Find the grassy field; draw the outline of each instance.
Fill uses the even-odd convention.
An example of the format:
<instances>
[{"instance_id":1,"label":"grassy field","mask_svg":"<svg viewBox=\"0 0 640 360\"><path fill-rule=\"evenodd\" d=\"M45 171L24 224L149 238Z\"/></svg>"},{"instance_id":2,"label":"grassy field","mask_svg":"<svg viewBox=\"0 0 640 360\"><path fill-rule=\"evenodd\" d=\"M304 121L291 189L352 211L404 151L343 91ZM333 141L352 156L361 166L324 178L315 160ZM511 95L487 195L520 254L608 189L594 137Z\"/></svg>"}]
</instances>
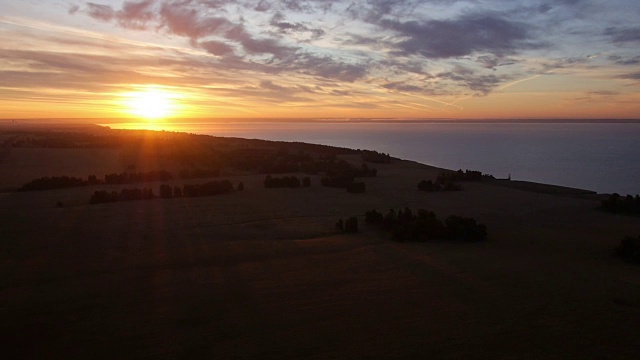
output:
<instances>
[{"instance_id":1,"label":"grassy field","mask_svg":"<svg viewBox=\"0 0 640 360\"><path fill-rule=\"evenodd\" d=\"M312 187L295 189L265 189L262 185L263 175L224 177L236 184L242 180L246 190L207 198L182 198L89 205L87 200L94 190L118 189L126 186L96 186L28 193L0 192L0 335L9 358L209 358L284 359L368 358L637 359L638 352L637 330L640 326L640 268L617 260L611 253L623 236L640 234L640 218L613 215L595 210L599 202L593 197L567 197L530 192L482 183L464 183L464 191L432 193L417 192L417 181L435 178L442 170L408 161L377 165L379 177L366 179L367 193L357 194L319 186L319 176L312 176ZM373 208L383 211L405 207L430 209L443 217L452 214L471 216L488 225L489 240L479 243L394 243L384 234L364 226L363 213ZM104 161L92 169L90 160L99 154L70 149L64 155L66 171L76 170L84 175L121 166L113 154L104 153ZM57 155L32 152L29 156L14 154L0 164L4 169L25 166L28 159L55 167ZM334 234L333 227L338 218L359 215L361 233L353 235Z\"/></svg>"}]
</instances>

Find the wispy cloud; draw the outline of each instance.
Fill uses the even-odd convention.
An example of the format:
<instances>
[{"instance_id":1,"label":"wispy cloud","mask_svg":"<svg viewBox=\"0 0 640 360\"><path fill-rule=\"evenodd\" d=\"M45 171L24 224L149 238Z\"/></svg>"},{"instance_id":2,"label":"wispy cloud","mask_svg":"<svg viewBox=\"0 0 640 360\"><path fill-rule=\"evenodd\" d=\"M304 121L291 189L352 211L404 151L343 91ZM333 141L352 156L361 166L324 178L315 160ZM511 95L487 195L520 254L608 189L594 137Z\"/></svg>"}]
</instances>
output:
<instances>
[{"instance_id":1,"label":"wispy cloud","mask_svg":"<svg viewBox=\"0 0 640 360\"><path fill-rule=\"evenodd\" d=\"M554 81L550 73L576 77L576 83L591 83L584 93L595 97L598 91L614 91L608 97L624 97L637 93L638 74L633 67L640 63L640 29L634 20L640 16L640 2L623 0L605 4L594 0L513 0L297 0L140 0L108 1L104 0L51 2L34 0L19 7L10 7L0 18L0 89L26 89L10 93L14 98L31 96L31 89L65 89L69 91L111 94L136 84L151 83L173 86L193 95L193 103L205 107L207 103L196 98L230 108L230 104L267 104L284 107L327 110L352 108L368 110L402 108L413 117L421 111L463 110L450 106L463 99L492 96L494 92L520 84L519 89L529 86L529 80L538 79L537 86ZM49 8L48 17L37 11L37 6Z\"/></svg>"}]
</instances>

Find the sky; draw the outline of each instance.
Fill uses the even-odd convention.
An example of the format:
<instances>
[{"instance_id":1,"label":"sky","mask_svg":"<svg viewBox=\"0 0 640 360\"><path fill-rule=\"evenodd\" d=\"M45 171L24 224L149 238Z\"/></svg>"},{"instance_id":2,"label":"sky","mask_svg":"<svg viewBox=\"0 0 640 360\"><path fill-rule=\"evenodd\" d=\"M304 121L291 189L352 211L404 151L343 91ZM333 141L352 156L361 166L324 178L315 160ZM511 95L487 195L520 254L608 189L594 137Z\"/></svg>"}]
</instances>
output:
<instances>
[{"instance_id":1,"label":"sky","mask_svg":"<svg viewBox=\"0 0 640 360\"><path fill-rule=\"evenodd\" d=\"M0 0L0 118L331 118L419 119L640 118L640 0L393 0L141 0L131 1L104 0Z\"/></svg>"}]
</instances>

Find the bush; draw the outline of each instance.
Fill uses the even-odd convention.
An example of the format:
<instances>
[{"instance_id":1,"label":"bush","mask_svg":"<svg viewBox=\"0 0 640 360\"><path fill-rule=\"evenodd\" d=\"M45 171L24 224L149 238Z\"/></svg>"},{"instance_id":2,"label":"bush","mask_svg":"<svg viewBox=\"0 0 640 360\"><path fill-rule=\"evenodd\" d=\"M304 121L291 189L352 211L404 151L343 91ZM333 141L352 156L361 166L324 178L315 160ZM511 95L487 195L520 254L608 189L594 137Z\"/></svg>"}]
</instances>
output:
<instances>
[{"instance_id":1,"label":"bush","mask_svg":"<svg viewBox=\"0 0 640 360\"><path fill-rule=\"evenodd\" d=\"M300 187L301 183L298 177L292 176L287 176L279 178L275 178L270 175L267 175L263 183L265 188L296 188Z\"/></svg>"},{"instance_id":2,"label":"bush","mask_svg":"<svg viewBox=\"0 0 640 360\"><path fill-rule=\"evenodd\" d=\"M358 222L357 217L354 216L347 219L344 226L344 232L347 233L358 233Z\"/></svg>"},{"instance_id":3,"label":"bush","mask_svg":"<svg viewBox=\"0 0 640 360\"><path fill-rule=\"evenodd\" d=\"M640 236L636 237L627 236L622 240L620 244L615 251L616 255L627 261L635 263L640 263Z\"/></svg>"},{"instance_id":4,"label":"bush","mask_svg":"<svg viewBox=\"0 0 640 360\"><path fill-rule=\"evenodd\" d=\"M348 193L364 193L366 190L366 184L363 182L354 182L350 184L349 184L346 189Z\"/></svg>"},{"instance_id":5,"label":"bush","mask_svg":"<svg viewBox=\"0 0 640 360\"><path fill-rule=\"evenodd\" d=\"M384 217L383 215L375 210L371 210L366 212L365 213L365 223L375 225L379 225L383 223Z\"/></svg>"},{"instance_id":6,"label":"bush","mask_svg":"<svg viewBox=\"0 0 640 360\"><path fill-rule=\"evenodd\" d=\"M173 196L173 188L169 185L165 184L161 184L160 187L159 193L161 198L172 198Z\"/></svg>"},{"instance_id":7,"label":"bush","mask_svg":"<svg viewBox=\"0 0 640 360\"><path fill-rule=\"evenodd\" d=\"M487 239L487 230L485 224L478 224L475 219L458 216L451 216L446 219L444 223L438 219L435 213L420 208L416 215L408 208L396 212L392 209L384 216L375 210L370 210L365 213L365 223L380 227L384 231L391 232L392 240L401 242L408 241L430 241L440 239L444 239L464 241L479 241Z\"/></svg>"},{"instance_id":8,"label":"bush","mask_svg":"<svg viewBox=\"0 0 640 360\"><path fill-rule=\"evenodd\" d=\"M640 213L640 196L638 195L634 196L630 195L622 196L616 193L614 193L607 198L601 201L601 208L602 210L614 213L631 214L636 214Z\"/></svg>"}]
</instances>

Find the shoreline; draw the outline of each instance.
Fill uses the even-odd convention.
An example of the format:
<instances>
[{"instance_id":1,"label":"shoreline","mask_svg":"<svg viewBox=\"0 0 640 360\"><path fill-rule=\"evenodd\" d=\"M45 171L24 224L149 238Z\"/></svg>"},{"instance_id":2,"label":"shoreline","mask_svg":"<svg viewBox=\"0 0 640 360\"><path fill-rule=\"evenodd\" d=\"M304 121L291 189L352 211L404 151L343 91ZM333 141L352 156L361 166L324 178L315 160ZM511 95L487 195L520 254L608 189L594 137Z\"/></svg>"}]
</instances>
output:
<instances>
[{"instance_id":1,"label":"shoreline","mask_svg":"<svg viewBox=\"0 0 640 360\"><path fill-rule=\"evenodd\" d=\"M493 185L516 189L524 191L555 195L570 195L577 196L600 195L608 195L615 192L598 192L593 190L544 182L528 180L509 180L502 178L497 178L493 180ZM15 128L8 130L29 131L38 131L42 130L51 131L74 131L93 133L100 133L114 130L137 131L133 129L114 129L103 124L63 123L30 123L28 124L15 124ZM219 138L266 141L288 143L291 141L286 141L225 136L218 136L202 133L191 133L183 131L178 131L152 130L142 129L139 131L165 132L189 135L199 135L210 136L214 138ZM404 161L411 161L426 166L442 169L442 171L456 171L453 168L449 169L410 159L397 158ZM0 167L2 164L2 160L10 155L12 148L0 148ZM15 191L20 185L14 185L16 186L0 188L0 192L8 192ZM321 144L306 142L290 142L295 143L336 147L333 145ZM3 127L0 121L0 132L7 129Z\"/></svg>"}]
</instances>

